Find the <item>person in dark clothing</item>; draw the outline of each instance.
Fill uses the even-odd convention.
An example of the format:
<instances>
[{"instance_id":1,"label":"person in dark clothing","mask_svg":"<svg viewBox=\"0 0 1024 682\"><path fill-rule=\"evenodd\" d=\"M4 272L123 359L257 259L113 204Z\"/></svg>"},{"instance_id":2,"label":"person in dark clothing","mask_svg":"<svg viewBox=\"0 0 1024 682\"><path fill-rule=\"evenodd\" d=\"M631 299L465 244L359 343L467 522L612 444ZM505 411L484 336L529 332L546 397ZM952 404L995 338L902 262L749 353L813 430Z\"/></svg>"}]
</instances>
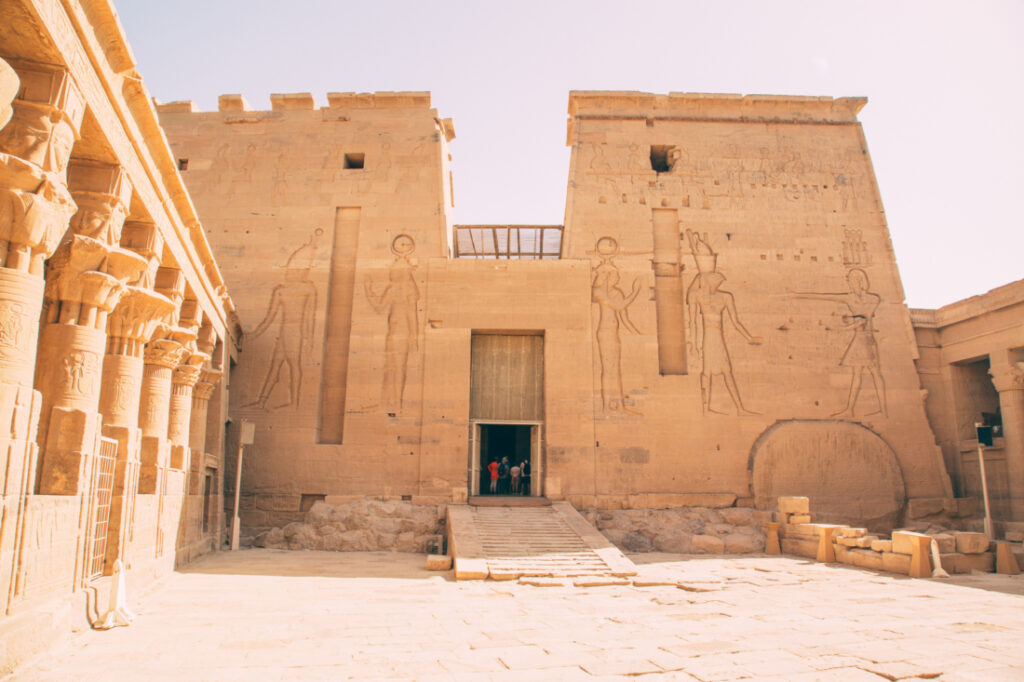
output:
<instances>
[{"instance_id":1,"label":"person in dark clothing","mask_svg":"<svg viewBox=\"0 0 1024 682\"><path fill-rule=\"evenodd\" d=\"M522 462L520 466L520 476L521 480L520 485L520 493L523 495L530 495L531 472L530 461L527 459Z\"/></svg>"},{"instance_id":2,"label":"person in dark clothing","mask_svg":"<svg viewBox=\"0 0 1024 682\"><path fill-rule=\"evenodd\" d=\"M503 457L498 468L498 495L507 495L509 492L510 468L507 457Z\"/></svg>"}]
</instances>

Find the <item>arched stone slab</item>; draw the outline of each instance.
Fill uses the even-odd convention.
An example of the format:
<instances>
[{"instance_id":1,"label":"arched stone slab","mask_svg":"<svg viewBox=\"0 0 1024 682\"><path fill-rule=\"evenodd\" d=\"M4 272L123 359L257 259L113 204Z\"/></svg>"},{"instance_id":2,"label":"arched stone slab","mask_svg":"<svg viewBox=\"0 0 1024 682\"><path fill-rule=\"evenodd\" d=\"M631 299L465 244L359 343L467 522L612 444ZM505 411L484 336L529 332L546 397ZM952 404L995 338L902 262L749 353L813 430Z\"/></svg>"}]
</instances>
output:
<instances>
[{"instance_id":1,"label":"arched stone slab","mask_svg":"<svg viewBox=\"0 0 1024 682\"><path fill-rule=\"evenodd\" d=\"M832 420L793 420L777 422L760 435L751 450L750 461L753 491L758 509L774 509L779 496L809 496L815 520L863 525L873 529L891 529L897 522L906 497L903 475L893 450L879 435L861 424Z\"/></svg>"}]
</instances>

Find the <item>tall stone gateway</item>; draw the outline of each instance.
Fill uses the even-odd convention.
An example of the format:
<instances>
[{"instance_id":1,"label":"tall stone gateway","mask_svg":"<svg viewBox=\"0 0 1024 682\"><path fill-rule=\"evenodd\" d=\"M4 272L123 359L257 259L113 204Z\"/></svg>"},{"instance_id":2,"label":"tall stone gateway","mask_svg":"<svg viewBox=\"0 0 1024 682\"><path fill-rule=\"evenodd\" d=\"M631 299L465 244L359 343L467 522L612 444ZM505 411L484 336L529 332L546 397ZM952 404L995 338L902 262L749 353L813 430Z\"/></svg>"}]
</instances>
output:
<instances>
[{"instance_id":1,"label":"tall stone gateway","mask_svg":"<svg viewBox=\"0 0 1024 682\"><path fill-rule=\"evenodd\" d=\"M579 508L771 506L778 495L810 495L819 518L886 525L955 508L943 460L927 421L914 361L916 346L863 133L856 117L865 99L576 92L570 95L568 141L572 151L565 226L452 226L448 146L455 130L430 107L427 93L332 94L320 109L309 94L272 95L273 111L251 111L239 96L222 96L219 112L199 113L190 102L162 105L161 118L244 319L249 320L245 353L234 376L233 412L257 422L257 441L243 477L243 523L253 531L299 519L312 501L378 494L440 504L487 491L490 460L530 461L530 493L570 501Z\"/></svg>"}]
</instances>

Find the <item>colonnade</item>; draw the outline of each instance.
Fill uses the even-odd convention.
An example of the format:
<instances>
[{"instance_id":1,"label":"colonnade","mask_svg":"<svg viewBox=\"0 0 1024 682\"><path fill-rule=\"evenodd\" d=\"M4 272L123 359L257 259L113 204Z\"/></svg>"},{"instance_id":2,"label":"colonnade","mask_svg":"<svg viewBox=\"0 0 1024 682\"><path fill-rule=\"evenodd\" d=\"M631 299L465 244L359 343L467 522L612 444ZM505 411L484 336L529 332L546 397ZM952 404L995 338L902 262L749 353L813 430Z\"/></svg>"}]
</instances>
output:
<instances>
[{"instance_id":1,"label":"colonnade","mask_svg":"<svg viewBox=\"0 0 1024 682\"><path fill-rule=\"evenodd\" d=\"M133 186L127 170L109 158L91 158L101 146L81 139L87 132L85 99L73 79L60 67L18 60L0 61L0 421L5 424L0 469L4 524L0 528L0 589L4 589L8 614L22 601L44 596L61 583L73 590L100 572L109 574L116 558L128 563L172 553L183 497L198 490L198 477L188 475L206 451L206 409L221 372L212 360L217 340L181 271L171 261L159 226L133 211ZM156 496L155 515L137 508L145 495ZM156 528L132 528L152 515ZM63 558L73 542L73 563Z\"/></svg>"}]
</instances>

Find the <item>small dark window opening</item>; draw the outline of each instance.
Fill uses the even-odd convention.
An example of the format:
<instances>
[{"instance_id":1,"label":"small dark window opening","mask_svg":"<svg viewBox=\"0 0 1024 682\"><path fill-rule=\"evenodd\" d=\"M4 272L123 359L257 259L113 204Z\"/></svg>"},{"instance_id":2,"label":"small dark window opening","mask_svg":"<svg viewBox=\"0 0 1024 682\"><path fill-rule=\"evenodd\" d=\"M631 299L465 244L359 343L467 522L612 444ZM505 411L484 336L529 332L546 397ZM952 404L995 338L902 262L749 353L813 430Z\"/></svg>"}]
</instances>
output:
<instances>
[{"instance_id":1,"label":"small dark window opening","mask_svg":"<svg viewBox=\"0 0 1024 682\"><path fill-rule=\"evenodd\" d=\"M344 156L344 163L343 168L348 169L363 169L364 167L365 153L346 153Z\"/></svg>"},{"instance_id":2,"label":"small dark window opening","mask_svg":"<svg viewBox=\"0 0 1024 682\"><path fill-rule=\"evenodd\" d=\"M650 155L651 169L659 173L670 171L670 152L676 147L669 145L652 145L650 149Z\"/></svg>"},{"instance_id":3,"label":"small dark window opening","mask_svg":"<svg viewBox=\"0 0 1024 682\"><path fill-rule=\"evenodd\" d=\"M188 171L189 160L187 159L178 159L178 171Z\"/></svg>"},{"instance_id":4,"label":"small dark window opening","mask_svg":"<svg viewBox=\"0 0 1024 682\"><path fill-rule=\"evenodd\" d=\"M301 494L299 512L308 512L316 502L321 502L325 501L326 495L324 494Z\"/></svg>"}]
</instances>

